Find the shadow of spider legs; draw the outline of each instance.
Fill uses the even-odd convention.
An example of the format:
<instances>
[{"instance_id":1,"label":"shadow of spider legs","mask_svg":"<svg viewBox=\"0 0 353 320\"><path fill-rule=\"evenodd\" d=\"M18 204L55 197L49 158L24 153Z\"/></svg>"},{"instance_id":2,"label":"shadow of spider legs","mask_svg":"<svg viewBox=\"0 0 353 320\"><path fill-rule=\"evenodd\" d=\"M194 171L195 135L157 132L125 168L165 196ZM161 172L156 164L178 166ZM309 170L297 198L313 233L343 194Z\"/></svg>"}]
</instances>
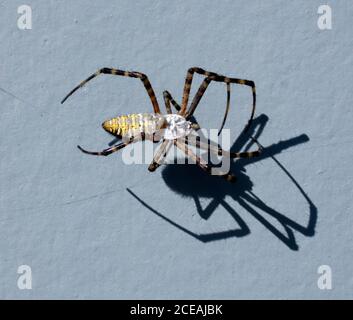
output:
<instances>
[{"instance_id":1,"label":"shadow of spider legs","mask_svg":"<svg viewBox=\"0 0 353 320\"><path fill-rule=\"evenodd\" d=\"M208 242L233 237L242 237L250 234L250 229L241 217L226 200L226 197L230 197L268 229L274 235L292 250L298 250L298 245L293 231L299 232L306 236L314 236L317 217L317 209L298 183L288 171L274 156L282 151L296 145L307 142L309 138L305 135L301 135L266 147L259 158L241 159L231 163L231 170L238 178L236 184L230 184L215 176L208 176L200 169L195 166L187 165L167 165L162 172L162 177L170 189L179 194L193 198L198 212L203 219L207 219L214 213L218 206L222 206L234 219L238 223L238 228L207 234L197 234L176 223L151 207L130 190L128 190L139 202L158 216L184 232L203 242ZM309 207L309 216L307 225L302 225L270 207L254 194L252 180L245 174L247 165L267 158L272 158L295 186L298 191L304 198ZM256 139L260 136L268 120L267 116L262 115L254 119L252 133ZM249 149L254 142L249 139L249 135L240 135L231 148L233 150ZM262 214L267 214L271 219L275 219L282 226L283 230L277 228ZM203 209L199 198L208 198L212 201Z\"/></svg>"}]
</instances>

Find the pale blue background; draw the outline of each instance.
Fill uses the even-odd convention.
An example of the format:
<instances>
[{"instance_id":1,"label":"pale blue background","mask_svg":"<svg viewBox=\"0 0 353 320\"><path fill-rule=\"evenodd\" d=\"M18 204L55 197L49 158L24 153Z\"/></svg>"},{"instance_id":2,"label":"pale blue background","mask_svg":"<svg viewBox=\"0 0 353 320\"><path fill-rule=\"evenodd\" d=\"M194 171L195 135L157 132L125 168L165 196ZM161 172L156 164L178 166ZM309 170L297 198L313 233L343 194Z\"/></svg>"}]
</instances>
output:
<instances>
[{"instance_id":1,"label":"pale blue background","mask_svg":"<svg viewBox=\"0 0 353 320\"><path fill-rule=\"evenodd\" d=\"M352 29L353 5L351 1L330 1L333 13L333 30L321 31L317 26L317 10L322 1L137 1L25 1L33 10L33 29L25 31L17 29L17 8L23 1L1 1L0 38L0 100L1 104L0 149L0 298L119 298L157 299L168 298L272 298L352 298L353 286L352 247L352 174L353 44ZM120 153L104 158L86 156L75 149L78 143L90 149L103 149L112 139L99 127L103 120L121 113L148 112L152 109L141 84L136 80L104 76L92 82L63 105L59 102L77 83L102 66L141 71L148 74L162 106L162 91L168 88L179 102L186 71L191 65L228 75L255 80L258 93L258 121L266 125L259 139L264 146L271 146L260 162L238 162L236 169L246 168L235 185L227 185L225 181L207 177L195 167L165 167L152 174L147 171L147 165L124 166ZM225 87L214 83L196 113L201 125L210 128L219 127L225 104ZM232 107L226 128L240 128L245 124L250 98L248 91L236 87L233 91ZM17 267L22 264L31 266L33 274L33 290L21 292L17 287ZM317 288L318 267L323 264L331 266L333 275L333 291L323 291ZM199 198L203 208L216 198L208 220L199 213L193 197ZM298 183L310 200L306 198L270 155L274 155ZM242 203L251 190L260 200L255 200L259 207ZM170 219L192 232L207 236L194 237L162 218ZM141 204L126 188L147 204L152 210ZM217 233L241 227L241 231Z\"/></svg>"}]
</instances>

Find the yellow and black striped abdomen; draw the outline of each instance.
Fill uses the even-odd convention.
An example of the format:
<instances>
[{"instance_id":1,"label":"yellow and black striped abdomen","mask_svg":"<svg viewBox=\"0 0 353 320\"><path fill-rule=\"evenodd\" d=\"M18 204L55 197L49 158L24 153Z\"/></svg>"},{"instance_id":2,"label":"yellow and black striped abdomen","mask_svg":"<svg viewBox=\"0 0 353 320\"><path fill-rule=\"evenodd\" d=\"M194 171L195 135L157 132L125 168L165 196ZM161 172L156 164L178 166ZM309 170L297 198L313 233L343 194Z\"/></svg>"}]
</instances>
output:
<instances>
[{"instance_id":1,"label":"yellow and black striped abdomen","mask_svg":"<svg viewBox=\"0 0 353 320\"><path fill-rule=\"evenodd\" d=\"M135 136L139 133L143 132L147 134L152 134L161 127L159 126L163 121L161 116L153 114L130 114L116 117L105 121L102 125L105 130L113 135L122 137L125 136Z\"/></svg>"}]
</instances>

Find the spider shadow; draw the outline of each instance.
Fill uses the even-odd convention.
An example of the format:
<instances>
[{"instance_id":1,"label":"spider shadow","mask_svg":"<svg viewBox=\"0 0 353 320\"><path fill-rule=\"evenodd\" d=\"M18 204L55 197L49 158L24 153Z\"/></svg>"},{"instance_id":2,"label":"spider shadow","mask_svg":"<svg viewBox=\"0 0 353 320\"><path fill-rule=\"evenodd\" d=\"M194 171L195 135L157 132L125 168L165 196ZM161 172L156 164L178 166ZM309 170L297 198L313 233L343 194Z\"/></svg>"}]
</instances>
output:
<instances>
[{"instance_id":1,"label":"spider shadow","mask_svg":"<svg viewBox=\"0 0 353 320\"><path fill-rule=\"evenodd\" d=\"M296 145L310 141L307 135L303 134L293 138L273 144L265 148L260 157L248 159L240 159L230 163L230 169L237 177L236 183L232 184L216 176L207 175L198 167L194 165L167 165L162 172L162 176L165 182L170 189L184 197L193 197L198 214L204 219L209 219L219 206L223 207L233 218L239 227L233 229L217 232L202 234L196 233L178 224L154 209L141 199L129 189L127 191L146 207L158 216L189 235L203 242L209 242L234 237L243 237L251 233L247 224L225 199L230 197L262 224L275 236L292 250L299 250L294 231L309 237L314 235L317 218L317 208L299 184L286 168L274 157L284 150ZM272 158L294 185L308 205L308 218L306 224L301 224L270 207L253 192L253 184L246 172L246 166L267 158ZM267 115L259 115L253 122L252 128L249 133L240 135L234 143L231 150L238 151L242 149L245 151L249 150L253 143L249 136L254 136L257 140L262 133L268 120ZM204 209L199 198L210 198L210 202ZM278 222L283 228L279 229L267 219L266 215Z\"/></svg>"}]
</instances>

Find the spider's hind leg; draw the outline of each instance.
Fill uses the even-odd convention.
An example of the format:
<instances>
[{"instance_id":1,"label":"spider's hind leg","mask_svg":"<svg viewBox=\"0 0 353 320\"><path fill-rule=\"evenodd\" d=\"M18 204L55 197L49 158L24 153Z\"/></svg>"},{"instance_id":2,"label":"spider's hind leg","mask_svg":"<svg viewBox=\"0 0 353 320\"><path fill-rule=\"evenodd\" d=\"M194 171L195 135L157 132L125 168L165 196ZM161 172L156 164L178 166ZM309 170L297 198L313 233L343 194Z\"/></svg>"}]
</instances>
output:
<instances>
[{"instance_id":1,"label":"spider's hind leg","mask_svg":"<svg viewBox=\"0 0 353 320\"><path fill-rule=\"evenodd\" d=\"M84 153L92 155L101 156L107 156L125 147L133 142L137 141L138 137L131 137L129 141L125 142L122 142L109 148L105 149L101 151L95 152L97 151L88 151L84 149L81 146L77 145L78 149Z\"/></svg>"},{"instance_id":2,"label":"spider's hind leg","mask_svg":"<svg viewBox=\"0 0 353 320\"><path fill-rule=\"evenodd\" d=\"M257 145L258 149L254 151L240 152L230 152L230 158L252 158L261 156L262 152L263 152L263 148L260 144L255 138L251 137L251 140Z\"/></svg>"},{"instance_id":3,"label":"spider's hind leg","mask_svg":"<svg viewBox=\"0 0 353 320\"><path fill-rule=\"evenodd\" d=\"M232 159L247 158L259 157L263 151L263 147L258 143L256 139L252 138L253 142L258 146L258 149L254 151L238 152L232 152L223 150L219 144L216 144L208 138L205 142L201 140L199 136L195 134L191 134L192 139L186 138L185 143L207 151L211 151L212 153L217 155L220 156L227 156Z\"/></svg>"},{"instance_id":4,"label":"spider's hind leg","mask_svg":"<svg viewBox=\"0 0 353 320\"><path fill-rule=\"evenodd\" d=\"M211 170L212 166L208 164L198 156L191 150L188 147L186 142L182 140L181 141L175 140L174 142L177 147L181 150L189 157L202 169L206 172L211 175L212 174ZM234 182L237 180L235 175L231 173L225 173L227 174L218 175L218 176L223 178L230 182Z\"/></svg>"},{"instance_id":5,"label":"spider's hind leg","mask_svg":"<svg viewBox=\"0 0 353 320\"><path fill-rule=\"evenodd\" d=\"M95 151L88 151L84 149L81 146L77 145L78 149L84 153L92 155L101 156L107 156L114 152L115 152L121 149L127 145L128 144L122 143L121 143L112 147L105 149L102 151L97 152Z\"/></svg>"}]
</instances>

